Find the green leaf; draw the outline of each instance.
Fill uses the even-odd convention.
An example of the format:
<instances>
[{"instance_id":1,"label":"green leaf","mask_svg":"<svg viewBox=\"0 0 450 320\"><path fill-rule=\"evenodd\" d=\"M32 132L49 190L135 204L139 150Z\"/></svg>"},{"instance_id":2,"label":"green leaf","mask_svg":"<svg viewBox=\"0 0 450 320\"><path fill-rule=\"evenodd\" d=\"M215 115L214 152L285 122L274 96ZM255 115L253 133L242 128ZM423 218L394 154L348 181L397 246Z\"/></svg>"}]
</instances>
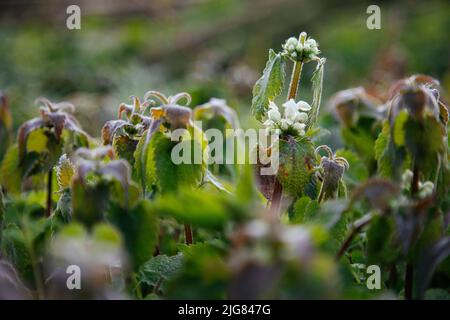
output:
<instances>
[{"instance_id":1,"label":"green leaf","mask_svg":"<svg viewBox=\"0 0 450 320\"><path fill-rule=\"evenodd\" d=\"M262 76L255 84L253 90L252 109L253 113L258 120L260 120L265 116L268 106L269 100L273 100L283 91L285 76L285 63L280 53L276 53L271 49L269 52L269 59L263 72Z\"/></svg>"},{"instance_id":2,"label":"green leaf","mask_svg":"<svg viewBox=\"0 0 450 320\"><path fill-rule=\"evenodd\" d=\"M304 195L307 187L310 182L313 171L313 167L315 162L314 149L310 139L304 138L298 141L293 139L285 140L280 139L279 144L279 169L277 175L278 179L283 186L283 190L292 195L298 197Z\"/></svg>"},{"instance_id":3,"label":"green leaf","mask_svg":"<svg viewBox=\"0 0 450 320\"><path fill-rule=\"evenodd\" d=\"M304 196L295 201L293 209L293 213L290 218L291 222L297 224L301 224L310 222L314 220L317 214L319 209L319 203L315 200L311 200L308 196Z\"/></svg>"},{"instance_id":4,"label":"green leaf","mask_svg":"<svg viewBox=\"0 0 450 320\"><path fill-rule=\"evenodd\" d=\"M418 263L417 271L415 272L416 276L415 283L416 284L415 291L415 298L423 298L426 290L429 284L432 279L433 274L438 265L450 256L450 237L445 237L440 240L430 247L425 250Z\"/></svg>"},{"instance_id":5,"label":"green leaf","mask_svg":"<svg viewBox=\"0 0 450 320\"><path fill-rule=\"evenodd\" d=\"M336 151L336 156L345 158L349 164L349 168L345 171L343 179L347 184L351 186L355 186L368 179L369 173L367 168L365 164L353 151L340 149Z\"/></svg>"},{"instance_id":6,"label":"green leaf","mask_svg":"<svg viewBox=\"0 0 450 320\"><path fill-rule=\"evenodd\" d=\"M202 154L201 147L197 141L188 139L180 142L178 142L181 146L191 150L191 164L175 164L171 156L172 150L177 143L173 142L161 132L157 132L152 137L147 150L148 153L146 167L146 186L148 188L155 184L158 190L163 193L170 192L174 192L184 185L195 187L199 185L202 180L205 167L203 163L199 164L194 164L194 153Z\"/></svg>"},{"instance_id":7,"label":"green leaf","mask_svg":"<svg viewBox=\"0 0 450 320\"><path fill-rule=\"evenodd\" d=\"M324 67L326 60L325 58L320 58L317 63L317 65L311 79L312 85L313 96L313 100L311 104L311 110L309 111L308 118L306 126L306 130L312 128L317 121L320 109L321 100L322 94L323 83Z\"/></svg>"},{"instance_id":8,"label":"green leaf","mask_svg":"<svg viewBox=\"0 0 450 320\"><path fill-rule=\"evenodd\" d=\"M149 286L153 287L157 285L160 281L169 279L175 276L180 270L182 266L183 258L183 253L179 253L173 256L161 255L152 258L141 266L139 270L138 278L140 282L144 283Z\"/></svg>"},{"instance_id":9,"label":"green leaf","mask_svg":"<svg viewBox=\"0 0 450 320\"><path fill-rule=\"evenodd\" d=\"M404 110L399 113L395 119L395 121L393 127L393 140L396 146L404 146L405 142L405 130L404 126L408 119L408 115L407 111Z\"/></svg>"},{"instance_id":10,"label":"green leaf","mask_svg":"<svg viewBox=\"0 0 450 320\"><path fill-rule=\"evenodd\" d=\"M1 170L0 181L1 185L5 187L8 193L15 194L19 194L21 190L21 181L22 179L21 174L19 154L19 150L17 144L10 146L10 147L6 153L1 165Z\"/></svg>"},{"instance_id":11,"label":"green leaf","mask_svg":"<svg viewBox=\"0 0 450 320\"><path fill-rule=\"evenodd\" d=\"M152 208L151 203L147 200L140 200L132 209L126 210L116 205L112 205L108 213L108 219L120 230L123 235L125 243L125 246L130 256L132 264L134 270L137 270L142 264L150 259L154 252L158 241L159 231L159 225L156 213Z\"/></svg>"},{"instance_id":12,"label":"green leaf","mask_svg":"<svg viewBox=\"0 0 450 320\"><path fill-rule=\"evenodd\" d=\"M225 204L224 200L220 195L202 190L192 190L189 188L184 188L175 193L171 193L165 194L160 197L156 198L153 204L154 210L163 216L169 216L174 218L181 222L190 224L201 227L213 229L222 229L233 213Z\"/></svg>"},{"instance_id":13,"label":"green leaf","mask_svg":"<svg viewBox=\"0 0 450 320\"><path fill-rule=\"evenodd\" d=\"M66 189L70 187L71 180L73 175L74 175L74 168L70 160L71 159L68 159L66 154L63 154L60 159L58 165L56 168L56 172L58 185L60 189L61 190Z\"/></svg>"}]
</instances>

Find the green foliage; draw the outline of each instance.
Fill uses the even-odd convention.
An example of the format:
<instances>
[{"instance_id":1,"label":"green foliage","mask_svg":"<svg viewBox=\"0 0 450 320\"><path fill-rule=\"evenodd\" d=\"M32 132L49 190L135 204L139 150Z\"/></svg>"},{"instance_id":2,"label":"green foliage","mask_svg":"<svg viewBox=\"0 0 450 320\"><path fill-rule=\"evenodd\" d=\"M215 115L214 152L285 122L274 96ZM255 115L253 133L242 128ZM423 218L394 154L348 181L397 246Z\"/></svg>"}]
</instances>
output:
<instances>
[{"instance_id":1,"label":"green foliage","mask_svg":"<svg viewBox=\"0 0 450 320\"><path fill-rule=\"evenodd\" d=\"M126 249L130 256L133 269L136 270L153 255L158 241L159 233L159 223L155 212L152 208L151 203L147 200L140 200L137 204L128 210L121 208L117 206L113 206L109 209L107 219L111 221L121 232L123 235Z\"/></svg>"},{"instance_id":2,"label":"green foliage","mask_svg":"<svg viewBox=\"0 0 450 320\"><path fill-rule=\"evenodd\" d=\"M270 50L268 60L262 76L255 84L253 90L252 109L253 113L258 120L261 120L265 115L267 111L269 102L270 100L274 100L283 91L285 76L285 63L283 58L280 53L276 53L272 50Z\"/></svg>"}]
</instances>

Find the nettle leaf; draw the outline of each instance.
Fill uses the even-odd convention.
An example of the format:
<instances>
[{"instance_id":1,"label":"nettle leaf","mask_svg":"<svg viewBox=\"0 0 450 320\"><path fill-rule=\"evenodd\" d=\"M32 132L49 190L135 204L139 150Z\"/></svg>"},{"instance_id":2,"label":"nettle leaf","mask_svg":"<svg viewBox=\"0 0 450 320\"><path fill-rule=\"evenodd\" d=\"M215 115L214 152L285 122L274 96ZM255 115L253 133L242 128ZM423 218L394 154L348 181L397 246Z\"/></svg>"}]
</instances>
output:
<instances>
[{"instance_id":1,"label":"nettle leaf","mask_svg":"<svg viewBox=\"0 0 450 320\"><path fill-rule=\"evenodd\" d=\"M432 178L431 174L433 174L438 165L438 154L442 153L445 147L444 141L445 133L445 129L434 116L426 116L422 123L410 118L406 121L404 126L405 134L405 146L423 173L428 178Z\"/></svg>"},{"instance_id":2,"label":"nettle leaf","mask_svg":"<svg viewBox=\"0 0 450 320\"><path fill-rule=\"evenodd\" d=\"M112 144L115 151L118 157L127 160L132 167L135 161L134 154L139 141L130 137L127 135L122 135L118 136L115 136Z\"/></svg>"},{"instance_id":3,"label":"nettle leaf","mask_svg":"<svg viewBox=\"0 0 450 320\"><path fill-rule=\"evenodd\" d=\"M315 162L314 148L310 140L306 138L304 138L298 141L290 137L288 140L284 140L280 139L279 144L279 168L277 177L282 186L285 191L293 196L300 196L305 194L307 186L310 182Z\"/></svg>"},{"instance_id":4,"label":"nettle leaf","mask_svg":"<svg viewBox=\"0 0 450 320\"><path fill-rule=\"evenodd\" d=\"M203 156L202 146L196 141L192 139L187 139L180 142L175 142L160 132L156 132L151 139L147 150L146 177L146 185L149 187L154 184L160 192L164 193L177 191L180 186L187 185L195 187L201 183L206 168L204 163L195 164L195 154ZM192 153L186 157L191 163L175 164L172 158L172 150L178 144L182 149L184 145L186 150Z\"/></svg>"},{"instance_id":5,"label":"nettle leaf","mask_svg":"<svg viewBox=\"0 0 450 320\"><path fill-rule=\"evenodd\" d=\"M58 185L61 191L65 189L70 188L71 179L74 174L75 170L73 165L67 155L65 154L60 157L58 166L56 168L56 173Z\"/></svg>"},{"instance_id":6,"label":"nettle leaf","mask_svg":"<svg viewBox=\"0 0 450 320\"><path fill-rule=\"evenodd\" d=\"M138 276L139 282L147 285L153 287L157 286L161 281L173 278L180 270L182 266L183 258L183 253L179 253L173 256L161 255L152 258L140 267Z\"/></svg>"},{"instance_id":7,"label":"nettle leaf","mask_svg":"<svg viewBox=\"0 0 450 320\"><path fill-rule=\"evenodd\" d=\"M343 179L345 182L351 186L355 186L368 179L369 175L368 169L365 164L353 151L340 149L336 151L336 156L345 158L349 164L349 168L346 169Z\"/></svg>"},{"instance_id":8,"label":"nettle leaf","mask_svg":"<svg viewBox=\"0 0 450 320\"><path fill-rule=\"evenodd\" d=\"M138 270L141 265L150 259L154 252L158 241L159 233L159 224L156 213L153 209L152 204L147 200L140 200L135 206L130 209L125 209L113 204L108 212L108 218L123 234L125 242L125 246L130 255L132 265L134 270Z\"/></svg>"},{"instance_id":9,"label":"nettle leaf","mask_svg":"<svg viewBox=\"0 0 450 320\"><path fill-rule=\"evenodd\" d=\"M308 119L306 125L306 130L312 128L317 121L320 109L321 100L323 83L324 67L326 60L325 58L318 59L316 68L311 78L313 95L313 100L311 104L311 109L308 114Z\"/></svg>"},{"instance_id":10,"label":"nettle leaf","mask_svg":"<svg viewBox=\"0 0 450 320\"><path fill-rule=\"evenodd\" d=\"M285 78L285 62L280 53L276 53L271 49L269 52L269 59L263 72L262 76L255 84L253 90L252 109L253 113L258 120L261 120L265 115L268 108L269 100L274 100L283 90Z\"/></svg>"},{"instance_id":11,"label":"nettle leaf","mask_svg":"<svg viewBox=\"0 0 450 320\"><path fill-rule=\"evenodd\" d=\"M20 193L21 189L22 171L20 165L19 149L17 144L15 144L10 146L2 162L1 167L0 184L5 187L8 192L15 195Z\"/></svg>"},{"instance_id":12,"label":"nettle leaf","mask_svg":"<svg viewBox=\"0 0 450 320\"><path fill-rule=\"evenodd\" d=\"M188 223L194 226L202 227L212 229L221 229L232 216L233 212L225 200L221 195L208 192L200 189L196 190L192 190L189 188L184 188L175 193L168 193L155 199L153 204L154 210L162 216L172 217L183 223Z\"/></svg>"},{"instance_id":13,"label":"nettle leaf","mask_svg":"<svg viewBox=\"0 0 450 320\"><path fill-rule=\"evenodd\" d=\"M294 204L292 213L290 217L290 221L295 224L302 224L312 222L315 218L317 214L319 209L319 205L316 200L312 200L307 196L303 196L297 200Z\"/></svg>"}]
</instances>

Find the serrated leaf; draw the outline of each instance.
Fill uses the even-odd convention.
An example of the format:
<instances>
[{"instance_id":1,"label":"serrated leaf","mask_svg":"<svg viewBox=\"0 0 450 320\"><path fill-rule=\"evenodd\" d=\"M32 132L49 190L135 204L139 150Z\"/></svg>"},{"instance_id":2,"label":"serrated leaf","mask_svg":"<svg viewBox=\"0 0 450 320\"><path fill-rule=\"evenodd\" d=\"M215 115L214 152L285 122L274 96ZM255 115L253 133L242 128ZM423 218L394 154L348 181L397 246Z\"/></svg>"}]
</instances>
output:
<instances>
[{"instance_id":1,"label":"serrated leaf","mask_svg":"<svg viewBox=\"0 0 450 320\"><path fill-rule=\"evenodd\" d=\"M308 114L308 119L306 125L306 130L312 128L317 121L320 109L321 100L322 94L323 83L324 69L324 65L327 59L323 58L320 58L317 63L317 65L311 79L312 85L313 96L313 100L311 104L311 109Z\"/></svg>"},{"instance_id":2,"label":"serrated leaf","mask_svg":"<svg viewBox=\"0 0 450 320\"><path fill-rule=\"evenodd\" d=\"M149 286L155 287L160 281L169 279L176 275L180 270L182 266L183 259L183 255L184 254L180 253L174 256L160 255L152 258L141 266L139 272L139 281Z\"/></svg>"},{"instance_id":3,"label":"serrated leaf","mask_svg":"<svg viewBox=\"0 0 450 320\"><path fill-rule=\"evenodd\" d=\"M269 52L269 59L263 72L262 76L255 84L253 89L252 112L259 121L265 116L268 106L269 100L273 100L283 91L285 76L285 63L280 53L276 53L271 49Z\"/></svg>"},{"instance_id":4,"label":"serrated leaf","mask_svg":"<svg viewBox=\"0 0 450 320\"><path fill-rule=\"evenodd\" d=\"M65 154L60 158L59 163L56 169L57 180L60 190L66 189L70 187L71 180L73 175L74 175L74 168L70 160L70 159L66 157L68 156Z\"/></svg>"}]
</instances>

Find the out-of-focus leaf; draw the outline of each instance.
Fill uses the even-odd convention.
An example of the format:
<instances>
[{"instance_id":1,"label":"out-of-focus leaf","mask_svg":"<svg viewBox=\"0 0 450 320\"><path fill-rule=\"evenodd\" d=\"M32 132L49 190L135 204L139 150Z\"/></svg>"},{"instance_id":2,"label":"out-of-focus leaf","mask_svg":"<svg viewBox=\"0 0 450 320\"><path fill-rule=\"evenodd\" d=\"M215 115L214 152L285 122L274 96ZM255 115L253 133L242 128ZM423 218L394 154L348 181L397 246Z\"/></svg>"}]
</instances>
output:
<instances>
[{"instance_id":1,"label":"out-of-focus leaf","mask_svg":"<svg viewBox=\"0 0 450 320\"><path fill-rule=\"evenodd\" d=\"M367 179L369 175L368 170L365 164L353 151L340 149L336 151L336 156L345 158L349 162L349 167L345 172L343 179L346 183L352 186L356 186Z\"/></svg>"},{"instance_id":2,"label":"out-of-focus leaf","mask_svg":"<svg viewBox=\"0 0 450 320\"><path fill-rule=\"evenodd\" d=\"M269 60L268 60L262 76L255 84L253 90L252 109L253 113L258 120L260 120L265 116L268 106L270 100L274 100L283 90L285 77L285 63L280 53L275 53L272 49L269 52Z\"/></svg>"},{"instance_id":3,"label":"out-of-focus leaf","mask_svg":"<svg viewBox=\"0 0 450 320\"><path fill-rule=\"evenodd\" d=\"M124 237L126 249L130 255L132 265L135 271L136 270L153 255L158 240L159 232L159 224L155 210L152 209L151 203L147 200L141 200L133 207L127 210L115 205L111 207L108 213L108 218L122 233Z\"/></svg>"},{"instance_id":4,"label":"out-of-focus leaf","mask_svg":"<svg viewBox=\"0 0 450 320\"><path fill-rule=\"evenodd\" d=\"M160 282L171 278L175 276L180 270L182 266L183 256L182 252L174 256L160 255L152 258L141 266L139 270L139 281L149 286L154 287Z\"/></svg>"},{"instance_id":5,"label":"out-of-focus leaf","mask_svg":"<svg viewBox=\"0 0 450 320\"><path fill-rule=\"evenodd\" d=\"M223 228L226 223L232 217L233 213L221 196L201 190L192 190L184 188L175 193L166 194L156 199L153 204L154 211L163 216L173 217L182 222L205 228L219 229Z\"/></svg>"},{"instance_id":6,"label":"out-of-focus leaf","mask_svg":"<svg viewBox=\"0 0 450 320\"><path fill-rule=\"evenodd\" d=\"M423 298L426 290L432 278L434 272L438 265L447 258L450 254L450 237L445 237L440 240L426 250L425 250L418 263L417 270L415 273L416 277L415 282L415 297L419 298Z\"/></svg>"},{"instance_id":7,"label":"out-of-focus leaf","mask_svg":"<svg viewBox=\"0 0 450 320\"><path fill-rule=\"evenodd\" d=\"M0 181L1 185L5 187L8 192L12 194L18 194L21 190L21 179L22 179L20 166L19 151L17 144L13 144L8 150L2 162L1 166L1 170Z\"/></svg>"},{"instance_id":8,"label":"out-of-focus leaf","mask_svg":"<svg viewBox=\"0 0 450 320\"><path fill-rule=\"evenodd\" d=\"M14 300L31 299L32 297L31 293L25 286L20 279L16 271L12 265L6 261L0 260L0 300Z\"/></svg>"}]
</instances>

